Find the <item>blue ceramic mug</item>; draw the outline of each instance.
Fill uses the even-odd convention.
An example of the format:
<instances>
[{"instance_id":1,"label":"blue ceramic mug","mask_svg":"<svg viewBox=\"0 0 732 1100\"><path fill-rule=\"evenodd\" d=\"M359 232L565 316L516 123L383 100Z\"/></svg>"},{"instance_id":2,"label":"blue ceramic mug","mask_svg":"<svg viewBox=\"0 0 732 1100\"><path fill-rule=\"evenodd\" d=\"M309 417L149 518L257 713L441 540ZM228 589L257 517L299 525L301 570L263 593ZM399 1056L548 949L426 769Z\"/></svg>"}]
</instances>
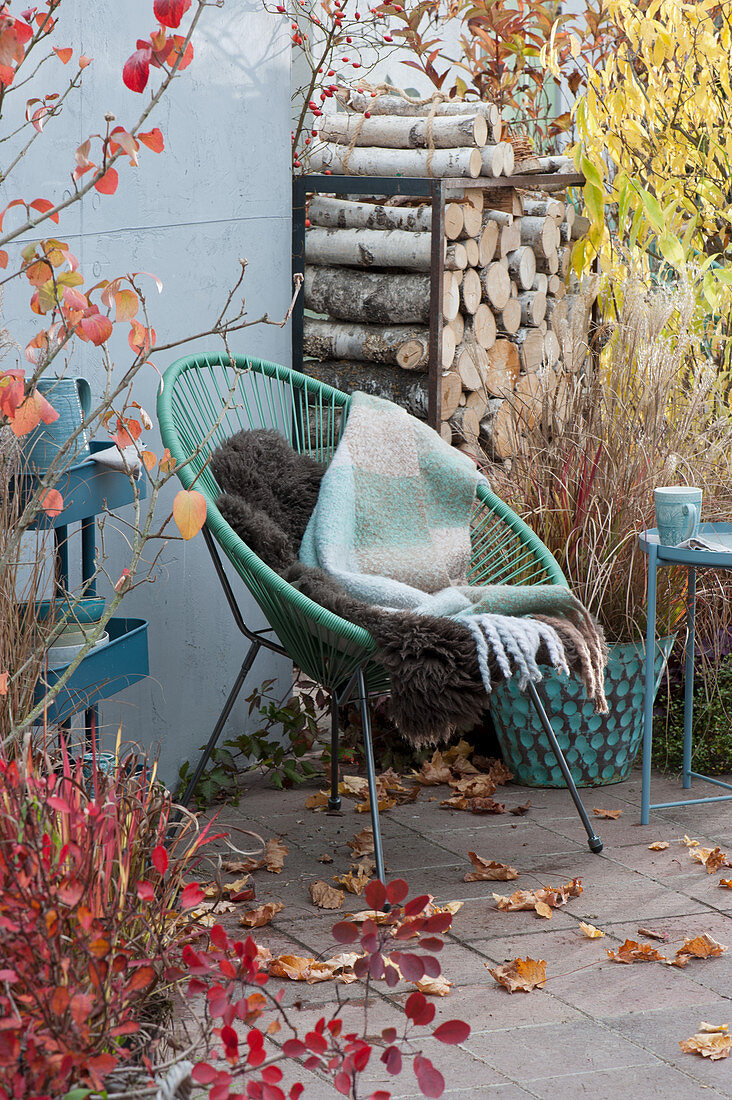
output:
<instances>
[{"instance_id":1,"label":"blue ceramic mug","mask_svg":"<svg viewBox=\"0 0 732 1100\"><path fill-rule=\"evenodd\" d=\"M684 486L671 486L654 489L654 497L657 531L661 545L675 546L698 534L701 514L702 492L700 488Z\"/></svg>"},{"instance_id":2,"label":"blue ceramic mug","mask_svg":"<svg viewBox=\"0 0 732 1100\"><path fill-rule=\"evenodd\" d=\"M59 414L57 419L48 425L42 423L25 437L22 443L24 457L30 471L40 475L46 472L62 447L90 412L92 397L90 384L86 379L79 377L62 378L48 377L38 380L37 388ZM81 462L90 457L90 449L86 431L77 436L73 450L67 453L63 461L63 467Z\"/></svg>"}]
</instances>

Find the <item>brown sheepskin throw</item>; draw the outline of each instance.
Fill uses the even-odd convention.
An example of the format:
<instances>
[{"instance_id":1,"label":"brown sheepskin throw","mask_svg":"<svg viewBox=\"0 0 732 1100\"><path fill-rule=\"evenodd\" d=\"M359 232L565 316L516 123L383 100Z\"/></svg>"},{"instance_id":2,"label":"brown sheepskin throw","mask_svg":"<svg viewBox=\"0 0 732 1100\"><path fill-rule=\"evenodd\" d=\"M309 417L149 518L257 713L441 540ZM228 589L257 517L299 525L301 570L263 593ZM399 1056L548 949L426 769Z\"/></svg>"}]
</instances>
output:
<instances>
[{"instance_id":1,"label":"brown sheepskin throw","mask_svg":"<svg viewBox=\"0 0 732 1100\"><path fill-rule=\"evenodd\" d=\"M324 571L307 567L298 561L298 548L317 500L320 482L326 467L295 451L279 433L265 429L237 433L213 453L210 467L223 492L217 502L223 517L248 546L277 573L319 605L369 630L377 644L377 658L391 675L391 713L401 733L415 747L446 740L458 729L467 730L480 721L489 702L480 674L473 635L462 623L453 619L408 613L391 613L351 597ZM581 674L584 657L580 644L576 649L566 631L561 634L569 666ZM491 678L501 679L501 672L491 661ZM549 654L539 652L538 659L549 664Z\"/></svg>"}]
</instances>

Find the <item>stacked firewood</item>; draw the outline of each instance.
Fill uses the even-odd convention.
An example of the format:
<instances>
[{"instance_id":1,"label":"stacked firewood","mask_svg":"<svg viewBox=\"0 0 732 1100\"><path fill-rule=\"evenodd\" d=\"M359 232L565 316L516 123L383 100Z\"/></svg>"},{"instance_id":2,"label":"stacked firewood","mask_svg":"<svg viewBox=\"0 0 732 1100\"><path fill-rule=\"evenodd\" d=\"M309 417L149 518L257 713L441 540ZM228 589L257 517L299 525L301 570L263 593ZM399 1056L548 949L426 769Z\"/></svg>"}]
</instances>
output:
<instances>
[{"instance_id":1,"label":"stacked firewood","mask_svg":"<svg viewBox=\"0 0 732 1100\"><path fill-rule=\"evenodd\" d=\"M491 103L437 102L419 105L399 95L373 95L349 88L341 88L337 97L347 112L326 115L319 121L318 144L309 155L310 170L317 172L347 173L362 176L458 177L466 178L511 176L515 168L514 148L510 141L503 140L503 125L498 107Z\"/></svg>"},{"instance_id":2,"label":"stacked firewood","mask_svg":"<svg viewBox=\"0 0 732 1100\"><path fill-rule=\"evenodd\" d=\"M516 452L522 433L535 425L544 405L563 384L557 324L566 321L571 298L565 291L572 239L585 231L584 222L565 201L545 195L530 196L510 188L470 188L448 200L444 209L442 343L439 383L443 438L474 453L479 443L492 458L505 458ZM432 206L398 205L315 195L310 199L306 237L305 308L321 317L305 316L303 347L307 373L342 390L360 389L392 399L424 419L427 414Z\"/></svg>"}]
</instances>

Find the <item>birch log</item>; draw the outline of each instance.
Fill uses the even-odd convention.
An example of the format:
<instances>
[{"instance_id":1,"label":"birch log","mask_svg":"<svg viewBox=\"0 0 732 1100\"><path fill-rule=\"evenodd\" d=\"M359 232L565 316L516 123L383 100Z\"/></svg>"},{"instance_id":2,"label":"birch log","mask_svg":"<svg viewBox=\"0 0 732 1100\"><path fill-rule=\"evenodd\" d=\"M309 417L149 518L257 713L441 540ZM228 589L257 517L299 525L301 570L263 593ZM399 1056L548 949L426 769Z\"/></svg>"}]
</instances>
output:
<instances>
[{"instance_id":1,"label":"birch log","mask_svg":"<svg viewBox=\"0 0 732 1100\"><path fill-rule=\"evenodd\" d=\"M480 235L482 227L482 213L470 204L466 203L462 205L463 221L463 227L461 235L461 239L466 238L476 238Z\"/></svg>"},{"instance_id":2,"label":"birch log","mask_svg":"<svg viewBox=\"0 0 732 1100\"><path fill-rule=\"evenodd\" d=\"M456 352L454 368L460 377L463 389L469 391L480 390L483 386L483 375L476 361L476 350L467 345L461 345Z\"/></svg>"},{"instance_id":3,"label":"birch log","mask_svg":"<svg viewBox=\"0 0 732 1100\"><path fill-rule=\"evenodd\" d=\"M522 246L508 254L508 271L522 290L531 290L536 274L536 260L533 250L527 246Z\"/></svg>"},{"instance_id":4,"label":"birch log","mask_svg":"<svg viewBox=\"0 0 732 1100\"><path fill-rule=\"evenodd\" d=\"M396 364L406 370L425 370L428 359L429 339L429 328L415 328L403 325L389 326L358 324L340 321L318 320L305 317L303 339L304 353L321 361L340 360L365 361Z\"/></svg>"},{"instance_id":5,"label":"birch log","mask_svg":"<svg viewBox=\"0 0 732 1100\"><path fill-rule=\"evenodd\" d=\"M502 310L511 296L511 281L508 271L499 262L494 262L482 271L481 278L485 300L496 310Z\"/></svg>"},{"instance_id":6,"label":"birch log","mask_svg":"<svg viewBox=\"0 0 732 1100\"><path fill-rule=\"evenodd\" d=\"M545 395L545 391L540 374L536 372L522 374L517 382L514 392L513 401L517 423L529 430L533 430L541 416Z\"/></svg>"},{"instance_id":7,"label":"birch log","mask_svg":"<svg viewBox=\"0 0 732 1100\"><path fill-rule=\"evenodd\" d=\"M416 271L429 271L431 263L431 234L411 232L403 230L331 229L316 227L307 231L305 237L305 257L307 262L313 264L401 268ZM462 243L446 246L444 266L448 271L467 267L467 253Z\"/></svg>"},{"instance_id":8,"label":"birch log","mask_svg":"<svg viewBox=\"0 0 732 1100\"><path fill-rule=\"evenodd\" d=\"M339 319L386 325L398 323L429 323L430 275L389 273L385 275L346 268L314 266L305 268L304 301L306 308Z\"/></svg>"},{"instance_id":9,"label":"birch log","mask_svg":"<svg viewBox=\"0 0 732 1100\"><path fill-rule=\"evenodd\" d=\"M531 291L519 295L518 300L520 306L521 316L521 320L524 325L536 327L545 318L547 303L546 295L540 292L535 292Z\"/></svg>"},{"instance_id":10,"label":"birch log","mask_svg":"<svg viewBox=\"0 0 732 1100\"><path fill-rule=\"evenodd\" d=\"M322 362L306 361L303 365L303 372L311 377L348 393L358 390L393 401L406 409L409 413L422 419L426 418L428 411L428 400L427 381L425 376L404 371L398 367L384 366L375 368L373 364L348 361Z\"/></svg>"},{"instance_id":11,"label":"birch log","mask_svg":"<svg viewBox=\"0 0 732 1100\"><path fill-rule=\"evenodd\" d=\"M535 253L537 272L549 275L556 274L559 269L559 258L558 251L554 250L547 257L541 252Z\"/></svg>"},{"instance_id":12,"label":"birch log","mask_svg":"<svg viewBox=\"0 0 732 1100\"><path fill-rule=\"evenodd\" d=\"M480 440L484 442L489 453L494 459L507 459L516 453L519 447L519 441L514 412L508 401L499 401L495 400L489 402L489 409L487 415L480 422Z\"/></svg>"},{"instance_id":13,"label":"birch log","mask_svg":"<svg viewBox=\"0 0 732 1100\"><path fill-rule=\"evenodd\" d=\"M565 282L564 282L557 273L556 275L547 276L547 293L553 297L560 299L565 297L567 291Z\"/></svg>"},{"instance_id":14,"label":"birch log","mask_svg":"<svg viewBox=\"0 0 732 1100\"><path fill-rule=\"evenodd\" d=\"M482 167L481 151L477 148L423 150L413 150L366 148L355 148L349 152L344 146L330 145L312 152L310 156L311 170L315 172L330 172L363 176L410 176L435 178L444 177L478 178Z\"/></svg>"},{"instance_id":15,"label":"birch log","mask_svg":"<svg viewBox=\"0 0 732 1100\"><path fill-rule=\"evenodd\" d=\"M529 372L539 370L544 360L544 344L545 336L536 328L525 327L521 329L511 338L518 352L520 365L523 370Z\"/></svg>"},{"instance_id":16,"label":"birch log","mask_svg":"<svg viewBox=\"0 0 732 1100\"><path fill-rule=\"evenodd\" d=\"M442 360L441 364L444 370L448 370L452 365L454 360L457 344L454 330L447 325L443 328L442 335Z\"/></svg>"},{"instance_id":17,"label":"birch log","mask_svg":"<svg viewBox=\"0 0 732 1100\"><path fill-rule=\"evenodd\" d=\"M531 247L537 255L550 256L557 249L559 242L559 234L556 224L552 218L546 216L538 217L525 216L520 220L521 232L521 242Z\"/></svg>"},{"instance_id":18,"label":"birch log","mask_svg":"<svg viewBox=\"0 0 732 1100\"><path fill-rule=\"evenodd\" d=\"M460 242L464 245L468 264L469 267L477 267L479 263L479 246L477 240L471 238Z\"/></svg>"},{"instance_id":19,"label":"birch log","mask_svg":"<svg viewBox=\"0 0 732 1100\"><path fill-rule=\"evenodd\" d=\"M561 350L558 338L554 331L550 330L544 338L544 361L546 365L553 366L559 361Z\"/></svg>"},{"instance_id":20,"label":"birch log","mask_svg":"<svg viewBox=\"0 0 732 1100\"><path fill-rule=\"evenodd\" d=\"M519 353L515 345L507 339L498 339L492 348L487 351L488 365L484 379L484 384L488 393L496 397L506 397L512 392L519 375L520 369Z\"/></svg>"},{"instance_id":21,"label":"birch log","mask_svg":"<svg viewBox=\"0 0 732 1100\"><path fill-rule=\"evenodd\" d=\"M541 273L537 273L534 278L532 285L530 289L541 292L545 294L549 293L549 280L551 277Z\"/></svg>"},{"instance_id":22,"label":"birch log","mask_svg":"<svg viewBox=\"0 0 732 1100\"><path fill-rule=\"evenodd\" d=\"M394 207L363 202L354 202L331 197L315 195L311 198L308 208L308 218L312 226L343 229L348 228L360 228L384 230L404 230L430 232L432 223L432 212L430 206L426 205L419 207Z\"/></svg>"},{"instance_id":23,"label":"birch log","mask_svg":"<svg viewBox=\"0 0 732 1100\"><path fill-rule=\"evenodd\" d=\"M499 142L496 144L483 146L480 151L481 163L481 174L490 177L497 178L503 175L510 175L513 167L513 151L509 142ZM510 170L506 170L510 162Z\"/></svg>"},{"instance_id":24,"label":"birch log","mask_svg":"<svg viewBox=\"0 0 732 1100\"><path fill-rule=\"evenodd\" d=\"M452 416L459 406L460 399L462 392L462 387L459 375L452 371L444 371L441 375L440 383L441 393L441 420L447 420Z\"/></svg>"},{"instance_id":25,"label":"birch log","mask_svg":"<svg viewBox=\"0 0 732 1100\"><path fill-rule=\"evenodd\" d=\"M497 249L499 234L499 226L493 221L488 221L484 226L479 236L479 263L480 267L485 267L493 260Z\"/></svg>"},{"instance_id":26,"label":"birch log","mask_svg":"<svg viewBox=\"0 0 732 1100\"><path fill-rule=\"evenodd\" d=\"M524 198L524 212L530 216L547 216L552 218L557 224L564 220L566 205L559 200L550 198L532 199L534 198Z\"/></svg>"},{"instance_id":27,"label":"birch log","mask_svg":"<svg viewBox=\"0 0 732 1100\"><path fill-rule=\"evenodd\" d=\"M456 272L445 271L443 277L443 306L442 310L444 319L449 322L455 319L459 313L460 303L460 282L456 276ZM428 287L426 298L429 313L429 289Z\"/></svg>"},{"instance_id":28,"label":"birch log","mask_svg":"<svg viewBox=\"0 0 732 1100\"><path fill-rule=\"evenodd\" d=\"M484 389L473 391L467 394L466 406L476 412L479 420L485 416L488 410L488 398Z\"/></svg>"},{"instance_id":29,"label":"birch log","mask_svg":"<svg viewBox=\"0 0 732 1100\"><path fill-rule=\"evenodd\" d=\"M343 145L354 143L356 147L372 147L394 149L450 149L471 146L481 147L485 145L488 135L487 121L482 114L436 117L431 119L402 116L373 115L369 118L339 113L323 116L319 124L319 139Z\"/></svg>"},{"instance_id":30,"label":"birch log","mask_svg":"<svg viewBox=\"0 0 732 1100\"><path fill-rule=\"evenodd\" d=\"M520 328L522 319L522 308L518 298L511 297L502 311L500 315L500 323L499 327L502 332L511 335L515 334Z\"/></svg>"},{"instance_id":31,"label":"birch log","mask_svg":"<svg viewBox=\"0 0 732 1100\"><path fill-rule=\"evenodd\" d=\"M420 104L413 103L399 95L379 94L373 96L368 92L362 92L346 87L340 87L336 94L339 101L357 112L367 111L374 115L426 116L432 113L437 117L481 113L492 126L500 120L500 111L495 104L480 101L452 100L435 104L431 102Z\"/></svg>"},{"instance_id":32,"label":"birch log","mask_svg":"<svg viewBox=\"0 0 732 1100\"><path fill-rule=\"evenodd\" d=\"M469 314L475 314L481 301L482 293L482 287L480 277L476 269L472 267L468 267L464 272L460 290L461 301L465 312Z\"/></svg>"},{"instance_id":33,"label":"birch log","mask_svg":"<svg viewBox=\"0 0 732 1100\"><path fill-rule=\"evenodd\" d=\"M589 219L583 216L577 215L572 224L571 231L572 240L578 240L585 236L589 231L590 227L590 223Z\"/></svg>"},{"instance_id":34,"label":"birch log","mask_svg":"<svg viewBox=\"0 0 732 1100\"><path fill-rule=\"evenodd\" d=\"M468 443L475 444L478 442L480 433L480 421L477 413L466 404L464 407L457 409L449 419L454 435Z\"/></svg>"},{"instance_id":35,"label":"birch log","mask_svg":"<svg viewBox=\"0 0 732 1100\"><path fill-rule=\"evenodd\" d=\"M502 258L519 249L522 243L521 230L519 221L515 221L512 225L508 225L501 228L499 240L499 251Z\"/></svg>"},{"instance_id":36,"label":"birch log","mask_svg":"<svg viewBox=\"0 0 732 1100\"><path fill-rule=\"evenodd\" d=\"M448 240L454 240L460 237L464 229L464 217L462 205L458 203L445 203L444 217L445 235ZM431 208L430 211L429 223L431 228Z\"/></svg>"},{"instance_id":37,"label":"birch log","mask_svg":"<svg viewBox=\"0 0 732 1100\"><path fill-rule=\"evenodd\" d=\"M497 331L496 321L492 311L486 303L481 302L474 314L465 319L464 334L463 339L467 341L473 340L486 350L490 349L495 343Z\"/></svg>"}]
</instances>

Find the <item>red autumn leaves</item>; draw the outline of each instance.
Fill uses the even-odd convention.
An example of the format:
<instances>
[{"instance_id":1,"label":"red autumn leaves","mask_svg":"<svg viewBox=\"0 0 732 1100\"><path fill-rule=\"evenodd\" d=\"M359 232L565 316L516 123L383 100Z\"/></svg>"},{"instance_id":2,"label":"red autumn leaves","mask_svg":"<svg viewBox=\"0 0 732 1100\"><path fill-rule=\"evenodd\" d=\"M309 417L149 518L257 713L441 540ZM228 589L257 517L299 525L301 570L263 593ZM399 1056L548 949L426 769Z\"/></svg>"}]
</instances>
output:
<instances>
[{"instance_id":1,"label":"red autumn leaves","mask_svg":"<svg viewBox=\"0 0 732 1100\"><path fill-rule=\"evenodd\" d=\"M157 31L152 33L149 40L138 40L136 50L128 59L123 68L123 81L130 90L141 93L148 84L150 66L171 68L177 64L179 71L187 67L193 59L193 48L190 42L186 45L184 36L177 35L168 36L164 28L174 29L178 28L185 12L190 8L192 0L154 0L154 14L160 25Z\"/></svg>"}]
</instances>

